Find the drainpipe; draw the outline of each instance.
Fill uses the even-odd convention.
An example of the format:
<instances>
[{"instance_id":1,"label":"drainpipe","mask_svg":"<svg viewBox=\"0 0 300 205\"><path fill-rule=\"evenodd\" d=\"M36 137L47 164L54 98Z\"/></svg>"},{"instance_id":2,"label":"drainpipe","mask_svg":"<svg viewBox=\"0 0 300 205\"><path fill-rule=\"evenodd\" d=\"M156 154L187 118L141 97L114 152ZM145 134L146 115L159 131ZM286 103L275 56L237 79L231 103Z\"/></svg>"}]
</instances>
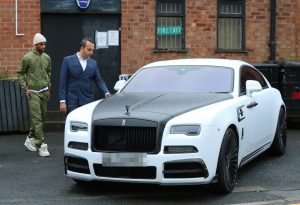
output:
<instances>
[{"instance_id":1,"label":"drainpipe","mask_svg":"<svg viewBox=\"0 0 300 205\"><path fill-rule=\"evenodd\" d=\"M270 40L269 44L270 52L269 60L271 63L275 63L276 59L276 39L275 35L276 31L276 0L270 0Z\"/></svg>"},{"instance_id":2,"label":"drainpipe","mask_svg":"<svg viewBox=\"0 0 300 205\"><path fill-rule=\"evenodd\" d=\"M18 0L15 0L15 30L16 28L15 33L16 31L16 36L22 36L25 34L19 33L18 32Z\"/></svg>"}]
</instances>

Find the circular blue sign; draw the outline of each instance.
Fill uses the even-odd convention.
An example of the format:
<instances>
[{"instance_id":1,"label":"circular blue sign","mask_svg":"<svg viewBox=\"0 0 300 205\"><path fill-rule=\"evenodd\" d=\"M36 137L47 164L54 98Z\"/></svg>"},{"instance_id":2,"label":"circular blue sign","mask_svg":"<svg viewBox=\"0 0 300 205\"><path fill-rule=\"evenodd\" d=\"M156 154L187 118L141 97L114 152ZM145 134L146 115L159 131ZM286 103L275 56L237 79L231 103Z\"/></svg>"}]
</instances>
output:
<instances>
[{"instance_id":1,"label":"circular blue sign","mask_svg":"<svg viewBox=\"0 0 300 205\"><path fill-rule=\"evenodd\" d=\"M78 7L81 9L85 9L89 6L90 0L76 0L77 2Z\"/></svg>"}]
</instances>

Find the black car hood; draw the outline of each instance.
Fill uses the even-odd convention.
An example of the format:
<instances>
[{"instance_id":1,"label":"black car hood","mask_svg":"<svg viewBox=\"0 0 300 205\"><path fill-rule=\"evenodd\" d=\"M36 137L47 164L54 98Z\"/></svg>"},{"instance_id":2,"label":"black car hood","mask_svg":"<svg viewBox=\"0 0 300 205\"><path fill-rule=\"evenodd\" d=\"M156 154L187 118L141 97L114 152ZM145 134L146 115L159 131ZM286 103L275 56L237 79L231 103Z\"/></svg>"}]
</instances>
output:
<instances>
[{"instance_id":1,"label":"black car hood","mask_svg":"<svg viewBox=\"0 0 300 205\"><path fill-rule=\"evenodd\" d=\"M99 102L96 106L93 113L93 121L116 118L126 118L143 119L157 122L164 121L189 111L208 105L222 101L232 98L232 95L227 93L118 93L114 95Z\"/></svg>"}]
</instances>

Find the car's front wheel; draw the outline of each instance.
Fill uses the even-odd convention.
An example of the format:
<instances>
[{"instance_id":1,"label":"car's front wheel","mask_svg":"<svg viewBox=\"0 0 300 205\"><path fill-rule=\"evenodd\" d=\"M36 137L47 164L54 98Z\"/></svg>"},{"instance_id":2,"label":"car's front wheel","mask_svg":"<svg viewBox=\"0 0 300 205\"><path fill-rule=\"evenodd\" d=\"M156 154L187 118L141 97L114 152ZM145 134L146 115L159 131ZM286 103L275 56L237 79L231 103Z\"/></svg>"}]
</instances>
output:
<instances>
[{"instance_id":1,"label":"car's front wheel","mask_svg":"<svg viewBox=\"0 0 300 205\"><path fill-rule=\"evenodd\" d=\"M218 187L221 192L227 194L231 192L235 186L237 177L238 163L238 145L237 136L233 129L232 128L228 128L225 133L222 143L219 156L218 166L217 170L218 180Z\"/></svg>"},{"instance_id":2,"label":"car's front wheel","mask_svg":"<svg viewBox=\"0 0 300 205\"><path fill-rule=\"evenodd\" d=\"M281 109L279 114L275 136L271 147L271 151L276 155L280 156L284 154L286 150L287 137L286 132L286 127L287 129L286 122L286 117L285 110L283 109Z\"/></svg>"}]
</instances>

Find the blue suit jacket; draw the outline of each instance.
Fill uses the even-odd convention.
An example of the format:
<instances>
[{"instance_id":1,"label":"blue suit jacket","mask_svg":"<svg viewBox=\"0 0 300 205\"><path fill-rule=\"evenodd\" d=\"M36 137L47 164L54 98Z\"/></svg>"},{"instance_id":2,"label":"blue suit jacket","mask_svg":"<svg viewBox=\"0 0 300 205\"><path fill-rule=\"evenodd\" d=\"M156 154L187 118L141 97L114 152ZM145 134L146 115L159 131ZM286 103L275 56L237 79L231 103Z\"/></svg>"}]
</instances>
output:
<instances>
[{"instance_id":1,"label":"blue suit jacket","mask_svg":"<svg viewBox=\"0 0 300 205\"><path fill-rule=\"evenodd\" d=\"M87 64L85 71L83 71L82 67L79 61L77 54L73 54L75 55L68 56L64 58L61 68L60 85L60 100L66 100L68 112L78 107L94 101L94 95L93 91L92 82L94 81L99 89L105 94L109 92L103 80L100 75L96 61L92 59L88 59Z\"/></svg>"}]
</instances>

